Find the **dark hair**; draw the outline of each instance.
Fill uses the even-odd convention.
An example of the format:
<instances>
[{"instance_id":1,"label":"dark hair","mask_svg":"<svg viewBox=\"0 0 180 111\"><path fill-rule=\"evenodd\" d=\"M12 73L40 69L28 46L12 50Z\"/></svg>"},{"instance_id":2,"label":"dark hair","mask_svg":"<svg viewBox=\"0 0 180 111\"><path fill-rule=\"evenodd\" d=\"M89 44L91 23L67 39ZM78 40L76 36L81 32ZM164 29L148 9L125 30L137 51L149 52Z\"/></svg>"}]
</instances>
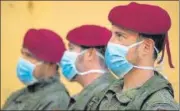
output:
<instances>
[{"instance_id":1,"label":"dark hair","mask_svg":"<svg viewBox=\"0 0 180 111\"><path fill-rule=\"evenodd\" d=\"M59 65L56 65L56 69L58 72L59 68Z\"/></svg>"},{"instance_id":2,"label":"dark hair","mask_svg":"<svg viewBox=\"0 0 180 111\"><path fill-rule=\"evenodd\" d=\"M159 34L153 35L140 33L139 35L145 37L143 38L148 38L152 39L155 43L155 47L158 49L159 53L163 50L164 46L165 39L166 35L164 34ZM154 59L157 59L157 54L155 50L154 51Z\"/></svg>"},{"instance_id":3,"label":"dark hair","mask_svg":"<svg viewBox=\"0 0 180 111\"><path fill-rule=\"evenodd\" d=\"M83 49L94 48L104 56L105 56L105 54L106 46L97 46L93 47L85 46L81 45L80 47Z\"/></svg>"}]
</instances>

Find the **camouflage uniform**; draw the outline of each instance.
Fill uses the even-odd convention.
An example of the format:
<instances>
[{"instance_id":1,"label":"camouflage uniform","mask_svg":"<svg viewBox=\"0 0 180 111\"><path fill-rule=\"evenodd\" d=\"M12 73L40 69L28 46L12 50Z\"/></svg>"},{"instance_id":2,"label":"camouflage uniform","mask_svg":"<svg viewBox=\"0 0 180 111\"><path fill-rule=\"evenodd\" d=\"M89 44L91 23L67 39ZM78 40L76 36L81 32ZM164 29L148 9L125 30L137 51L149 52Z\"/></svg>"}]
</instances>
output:
<instances>
[{"instance_id":1,"label":"camouflage uniform","mask_svg":"<svg viewBox=\"0 0 180 111\"><path fill-rule=\"evenodd\" d=\"M73 100L74 102L69 109L70 110L83 110L87 107L86 106L91 98L96 94L99 93L107 87L109 87L107 86L115 80L115 77L111 74L107 73L103 75L98 78L94 81L93 82L93 83L84 88L79 94L75 96Z\"/></svg>"},{"instance_id":2,"label":"camouflage uniform","mask_svg":"<svg viewBox=\"0 0 180 111\"><path fill-rule=\"evenodd\" d=\"M155 72L155 75L150 79L142 86L138 88L130 89L123 92L122 93L123 85L123 78L114 82L113 84L102 92L93 97L91 101L88 103L90 103L86 109L89 110L135 110L156 110L160 109L165 110L178 110L179 108L178 104L177 104L173 98L174 96L172 87L170 83L161 75L157 72Z\"/></svg>"},{"instance_id":3,"label":"camouflage uniform","mask_svg":"<svg viewBox=\"0 0 180 111\"><path fill-rule=\"evenodd\" d=\"M27 87L20 90L12 94L7 100L5 104L2 109L5 110L59 110L59 109L63 110L67 109L70 99L69 95L64 86L59 80L59 76L53 76L55 77L47 78L49 79L39 81L39 82Z\"/></svg>"}]
</instances>

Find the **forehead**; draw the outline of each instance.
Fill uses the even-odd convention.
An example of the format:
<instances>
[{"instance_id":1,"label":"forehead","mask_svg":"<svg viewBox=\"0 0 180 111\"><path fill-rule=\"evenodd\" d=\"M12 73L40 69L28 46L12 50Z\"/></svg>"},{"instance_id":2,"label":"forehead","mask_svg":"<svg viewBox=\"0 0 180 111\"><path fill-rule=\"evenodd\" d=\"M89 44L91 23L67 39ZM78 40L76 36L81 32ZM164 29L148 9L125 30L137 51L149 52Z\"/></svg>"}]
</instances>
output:
<instances>
[{"instance_id":1,"label":"forehead","mask_svg":"<svg viewBox=\"0 0 180 111\"><path fill-rule=\"evenodd\" d=\"M70 42L68 44L69 47L75 47L80 48L80 46Z\"/></svg>"},{"instance_id":2,"label":"forehead","mask_svg":"<svg viewBox=\"0 0 180 111\"><path fill-rule=\"evenodd\" d=\"M115 32L120 32L127 35L137 35L139 33L131 30L129 30L125 28L124 28L114 25L112 25L112 31Z\"/></svg>"},{"instance_id":3,"label":"forehead","mask_svg":"<svg viewBox=\"0 0 180 111\"><path fill-rule=\"evenodd\" d=\"M82 50L82 47L76 44L69 42L68 45L69 50L75 50L79 52Z\"/></svg>"}]
</instances>

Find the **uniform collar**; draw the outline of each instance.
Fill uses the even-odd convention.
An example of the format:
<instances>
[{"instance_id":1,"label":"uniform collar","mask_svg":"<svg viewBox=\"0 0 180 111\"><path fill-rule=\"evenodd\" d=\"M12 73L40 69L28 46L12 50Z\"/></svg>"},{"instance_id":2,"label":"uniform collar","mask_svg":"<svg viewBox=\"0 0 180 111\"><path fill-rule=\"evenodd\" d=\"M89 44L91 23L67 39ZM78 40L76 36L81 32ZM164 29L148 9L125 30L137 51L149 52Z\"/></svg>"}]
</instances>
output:
<instances>
[{"instance_id":1,"label":"uniform collar","mask_svg":"<svg viewBox=\"0 0 180 111\"><path fill-rule=\"evenodd\" d=\"M155 71L154 74L154 76L152 77L147 81L140 87L126 90L127 91L122 92L123 87L124 83L124 79L122 78L114 82L112 86L109 89L115 93L116 93L116 98L123 104L127 104L134 99L137 94L139 90L143 90L146 91L147 87L153 87L157 85L157 84L161 84L164 80L164 83L169 84L170 84L162 75ZM170 87L169 87L170 89L172 88ZM173 94L173 89L172 92Z\"/></svg>"},{"instance_id":2,"label":"uniform collar","mask_svg":"<svg viewBox=\"0 0 180 111\"><path fill-rule=\"evenodd\" d=\"M93 93L92 89L94 89L100 85L102 84L106 84L104 83L108 84L113 81L115 80L115 78L112 74L108 73L104 73L103 75L99 77L95 80L94 79L93 83L90 84L83 89L80 93L73 97L76 97L73 99L77 100L79 97L79 96L83 95L87 93L89 93L89 91L90 89Z\"/></svg>"},{"instance_id":3,"label":"uniform collar","mask_svg":"<svg viewBox=\"0 0 180 111\"><path fill-rule=\"evenodd\" d=\"M94 97L94 94L98 93L106 88L111 82L115 80L115 78L112 74L108 73L106 73L104 74L96 79L97 80L92 81L94 82L92 83L87 86L78 94L76 96L73 101L74 101L74 105L73 103L72 105L69 109L71 110L75 108L75 110L83 110L87 104L88 102L92 97L93 95Z\"/></svg>"},{"instance_id":4,"label":"uniform collar","mask_svg":"<svg viewBox=\"0 0 180 111\"><path fill-rule=\"evenodd\" d=\"M104 73L103 75L99 77L90 84L83 89L87 89L87 88L95 86L95 87L100 85L101 84L105 83L109 83L113 81L114 81L115 78L112 74L108 73Z\"/></svg>"},{"instance_id":5,"label":"uniform collar","mask_svg":"<svg viewBox=\"0 0 180 111\"><path fill-rule=\"evenodd\" d=\"M109 88L111 92L112 90L114 94L115 93L116 98L118 99L121 104L126 104L130 102L134 95L136 95L136 91L138 90L134 89L130 89L123 92L122 91L124 83L124 79L122 78L120 79L115 81L111 87Z\"/></svg>"}]
</instances>

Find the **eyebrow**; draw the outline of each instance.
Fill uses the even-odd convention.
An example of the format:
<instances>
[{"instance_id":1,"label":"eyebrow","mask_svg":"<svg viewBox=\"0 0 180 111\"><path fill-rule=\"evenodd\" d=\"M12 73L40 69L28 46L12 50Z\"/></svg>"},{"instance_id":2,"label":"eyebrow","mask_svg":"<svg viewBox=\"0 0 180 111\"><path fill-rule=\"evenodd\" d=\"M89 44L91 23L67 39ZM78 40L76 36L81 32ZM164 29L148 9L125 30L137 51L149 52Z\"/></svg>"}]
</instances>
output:
<instances>
[{"instance_id":1,"label":"eyebrow","mask_svg":"<svg viewBox=\"0 0 180 111\"><path fill-rule=\"evenodd\" d=\"M120 34L124 36L128 35L127 34L122 32L116 31L115 30L115 34Z\"/></svg>"},{"instance_id":2,"label":"eyebrow","mask_svg":"<svg viewBox=\"0 0 180 111\"><path fill-rule=\"evenodd\" d=\"M74 48L74 45L70 43L68 45L69 48Z\"/></svg>"}]
</instances>

